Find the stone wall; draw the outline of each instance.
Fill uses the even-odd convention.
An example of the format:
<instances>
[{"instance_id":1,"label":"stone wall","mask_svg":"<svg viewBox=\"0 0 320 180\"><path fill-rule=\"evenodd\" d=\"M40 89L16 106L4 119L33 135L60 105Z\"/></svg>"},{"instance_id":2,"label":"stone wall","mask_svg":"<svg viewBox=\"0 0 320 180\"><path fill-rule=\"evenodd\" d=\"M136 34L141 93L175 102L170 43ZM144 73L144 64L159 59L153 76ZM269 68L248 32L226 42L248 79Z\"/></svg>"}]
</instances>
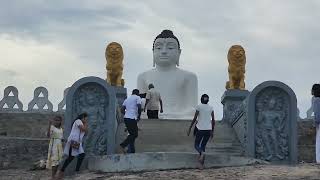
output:
<instances>
[{"instance_id":1,"label":"stone wall","mask_svg":"<svg viewBox=\"0 0 320 180\"><path fill-rule=\"evenodd\" d=\"M54 116L59 115L63 117L62 113L55 112L49 113L36 113L26 112L22 112L20 113L0 113L0 135L2 135L10 137L16 137L37 138L46 138L46 134L48 126L48 123L49 119L53 119Z\"/></svg>"},{"instance_id":2,"label":"stone wall","mask_svg":"<svg viewBox=\"0 0 320 180\"><path fill-rule=\"evenodd\" d=\"M10 137L0 136L0 169L17 168L31 168L34 162L42 159L46 159L49 140L44 138L28 138L14 137Z\"/></svg>"},{"instance_id":3,"label":"stone wall","mask_svg":"<svg viewBox=\"0 0 320 180\"><path fill-rule=\"evenodd\" d=\"M298 161L301 162L315 162L315 144L316 130L314 125L314 121L310 119L303 119L297 123L298 133L297 138L298 136Z\"/></svg>"},{"instance_id":4,"label":"stone wall","mask_svg":"<svg viewBox=\"0 0 320 180\"><path fill-rule=\"evenodd\" d=\"M0 113L0 169L7 168L29 168L36 161L42 159L46 159L47 154L48 140L45 135L48 125L48 120L56 115L63 115L58 113L25 113ZM186 130L190 122L188 121L168 121L164 120L160 122L154 122L151 120L142 120L140 126L139 136L137 140L137 152L144 152L145 147L149 151L155 151L155 146L158 150L160 146L162 151L189 149L193 151L193 137L189 137L185 136ZM314 162L315 158L315 130L313 121L305 119L305 120L298 121L298 161L310 162ZM166 142L162 140L158 140L159 137L165 137L167 138L174 135L173 132L177 132L180 138L173 137L174 142ZM223 135L224 132L218 130L215 132ZM169 144L170 146L166 147L160 144ZM180 147L178 143L183 143L186 144ZM150 128L150 131L145 131ZM155 135L151 134L154 131ZM207 147L210 148L211 144ZM155 126L159 128L154 128ZM153 130L158 129L158 131Z\"/></svg>"},{"instance_id":5,"label":"stone wall","mask_svg":"<svg viewBox=\"0 0 320 180\"><path fill-rule=\"evenodd\" d=\"M64 114L54 112L50 113L42 113L18 112L16 113L0 113L0 169L13 168L27 168L31 167L34 162L42 159L46 159L49 139L47 139L46 134L48 126L48 120L53 118L56 115L62 115Z\"/></svg>"}]
</instances>

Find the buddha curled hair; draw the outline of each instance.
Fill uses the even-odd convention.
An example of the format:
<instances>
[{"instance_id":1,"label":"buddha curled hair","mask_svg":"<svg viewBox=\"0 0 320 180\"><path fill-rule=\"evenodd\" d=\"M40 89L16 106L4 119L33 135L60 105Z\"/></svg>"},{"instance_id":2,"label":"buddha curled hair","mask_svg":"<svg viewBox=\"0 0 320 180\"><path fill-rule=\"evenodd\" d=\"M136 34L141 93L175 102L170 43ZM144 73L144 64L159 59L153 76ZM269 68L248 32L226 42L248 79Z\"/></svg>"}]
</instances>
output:
<instances>
[{"instance_id":1,"label":"buddha curled hair","mask_svg":"<svg viewBox=\"0 0 320 180\"><path fill-rule=\"evenodd\" d=\"M178 39L173 33L171 30L164 30L154 39L153 46L153 51L154 49L154 45L155 41L159 38L172 38L176 40L178 44L178 48L180 49L180 44Z\"/></svg>"}]
</instances>

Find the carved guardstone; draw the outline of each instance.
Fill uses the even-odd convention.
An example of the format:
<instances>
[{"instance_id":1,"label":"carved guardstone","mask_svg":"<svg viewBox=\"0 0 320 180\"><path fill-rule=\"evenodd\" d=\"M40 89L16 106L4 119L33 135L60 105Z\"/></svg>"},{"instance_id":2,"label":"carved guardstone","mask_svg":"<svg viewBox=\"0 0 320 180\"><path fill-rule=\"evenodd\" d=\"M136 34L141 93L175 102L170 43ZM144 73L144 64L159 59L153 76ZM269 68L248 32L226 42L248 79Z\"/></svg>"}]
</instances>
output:
<instances>
[{"instance_id":1,"label":"carved guardstone","mask_svg":"<svg viewBox=\"0 0 320 180\"><path fill-rule=\"evenodd\" d=\"M252 157L269 161L280 164L295 163L297 162L297 120L297 101L296 96L292 89L282 82L274 81L266 81L255 88L248 97L246 113L248 120L246 129L247 133L246 148L246 154Z\"/></svg>"},{"instance_id":2,"label":"carved guardstone","mask_svg":"<svg viewBox=\"0 0 320 180\"><path fill-rule=\"evenodd\" d=\"M18 95L18 90L16 87L12 86L9 86L5 88L4 92L4 96L2 100L0 102L0 111L3 112L22 112L23 110L23 105L21 101L19 100ZM11 92L12 96L10 94Z\"/></svg>"},{"instance_id":3,"label":"carved guardstone","mask_svg":"<svg viewBox=\"0 0 320 180\"><path fill-rule=\"evenodd\" d=\"M246 90L231 89L225 91L221 99L221 103L223 104L223 116L222 120L227 123L232 124L240 114L243 110L242 102L250 93L250 92Z\"/></svg>"},{"instance_id":4,"label":"carved guardstone","mask_svg":"<svg viewBox=\"0 0 320 180\"><path fill-rule=\"evenodd\" d=\"M110 154L114 153L116 147L115 140L115 136L117 127L116 112L116 97L115 92L113 87L106 83L103 79L96 77L86 77L79 80L72 85L69 90L66 100L66 108L64 128L64 137L66 138L69 136L73 122L80 113L84 112L88 113L88 132L85 137L84 142L84 148L86 153L90 156L94 156Z\"/></svg>"}]
</instances>

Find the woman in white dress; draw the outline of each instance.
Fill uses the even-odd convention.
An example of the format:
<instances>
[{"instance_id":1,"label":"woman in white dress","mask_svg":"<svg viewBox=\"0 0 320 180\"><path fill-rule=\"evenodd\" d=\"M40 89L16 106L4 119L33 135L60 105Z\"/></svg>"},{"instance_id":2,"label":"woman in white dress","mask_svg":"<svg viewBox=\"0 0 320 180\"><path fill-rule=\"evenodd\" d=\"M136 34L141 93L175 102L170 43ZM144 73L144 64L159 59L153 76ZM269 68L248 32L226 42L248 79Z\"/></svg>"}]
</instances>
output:
<instances>
[{"instance_id":1,"label":"woman in white dress","mask_svg":"<svg viewBox=\"0 0 320 180\"><path fill-rule=\"evenodd\" d=\"M59 165L62 159L63 155L62 140L63 142L63 130L61 126L62 122L62 117L60 116L56 116L54 119L49 121L49 125L47 135L50 139L49 145L48 152L46 167L48 169L52 169L52 177L53 179L57 171Z\"/></svg>"},{"instance_id":2,"label":"woman in white dress","mask_svg":"<svg viewBox=\"0 0 320 180\"><path fill-rule=\"evenodd\" d=\"M71 163L75 156L76 158L77 156L77 162L75 171L78 172L80 169L80 167L85 156L85 153L82 145L83 141L83 138L88 129L88 122L87 124L88 114L86 113L81 113L74 122L64 150L64 154L68 156L63 165L61 169L60 168L59 178L63 178L64 171L69 164Z\"/></svg>"},{"instance_id":3,"label":"woman in white dress","mask_svg":"<svg viewBox=\"0 0 320 180\"><path fill-rule=\"evenodd\" d=\"M316 163L320 163L320 129L319 131L320 125L320 84L314 84L312 88L312 92L314 96L313 105L314 116L316 131L316 144L315 142L316 150Z\"/></svg>"}]
</instances>

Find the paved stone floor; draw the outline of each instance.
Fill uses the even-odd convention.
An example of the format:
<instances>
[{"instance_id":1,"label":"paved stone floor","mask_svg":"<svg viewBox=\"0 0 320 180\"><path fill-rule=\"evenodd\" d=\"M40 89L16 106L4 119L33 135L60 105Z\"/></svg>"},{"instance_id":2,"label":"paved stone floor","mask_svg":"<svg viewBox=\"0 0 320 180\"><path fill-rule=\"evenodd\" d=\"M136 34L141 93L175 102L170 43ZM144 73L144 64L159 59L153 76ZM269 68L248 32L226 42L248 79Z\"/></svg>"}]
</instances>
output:
<instances>
[{"instance_id":1,"label":"paved stone floor","mask_svg":"<svg viewBox=\"0 0 320 180\"><path fill-rule=\"evenodd\" d=\"M289 180L303 179L314 180L320 180L320 165L312 164L300 164L295 166L260 165L239 167L233 167L199 170L195 169L160 171L147 172L131 173L101 173L83 172L80 174L70 177L66 177L65 179L82 180L174 180L178 179L189 180L201 179L206 180L208 179L221 180ZM0 180L36 180L40 179L49 180L50 172L47 170L29 171L21 169L16 169L12 170L0 170Z\"/></svg>"}]
</instances>

